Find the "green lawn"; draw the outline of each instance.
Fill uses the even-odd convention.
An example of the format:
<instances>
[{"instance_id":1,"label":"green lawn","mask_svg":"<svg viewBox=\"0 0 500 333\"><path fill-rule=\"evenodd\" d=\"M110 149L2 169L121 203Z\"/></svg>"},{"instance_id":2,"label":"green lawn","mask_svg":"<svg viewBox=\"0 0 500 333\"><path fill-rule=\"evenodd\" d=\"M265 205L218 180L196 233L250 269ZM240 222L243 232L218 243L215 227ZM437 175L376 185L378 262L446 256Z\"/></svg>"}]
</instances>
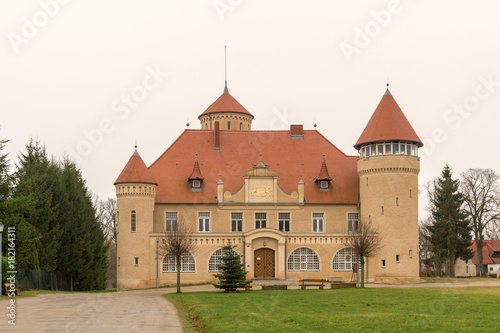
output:
<instances>
[{"instance_id":1,"label":"green lawn","mask_svg":"<svg viewBox=\"0 0 500 333\"><path fill-rule=\"evenodd\" d=\"M325 290L250 291L233 294L226 294L218 292L201 292L164 295L167 299L175 304L185 322L186 332L194 331L193 324L203 331L212 332L399 332L498 332L498 320L500 312L500 287L473 287L469 288L442 288L436 289L414 288L410 289L396 288Z\"/></svg>"},{"instance_id":2,"label":"green lawn","mask_svg":"<svg viewBox=\"0 0 500 333\"><path fill-rule=\"evenodd\" d=\"M484 282L499 281L492 278L486 277L470 277L464 278L442 277L422 277L421 280L425 283L458 283L479 282Z\"/></svg>"}]
</instances>

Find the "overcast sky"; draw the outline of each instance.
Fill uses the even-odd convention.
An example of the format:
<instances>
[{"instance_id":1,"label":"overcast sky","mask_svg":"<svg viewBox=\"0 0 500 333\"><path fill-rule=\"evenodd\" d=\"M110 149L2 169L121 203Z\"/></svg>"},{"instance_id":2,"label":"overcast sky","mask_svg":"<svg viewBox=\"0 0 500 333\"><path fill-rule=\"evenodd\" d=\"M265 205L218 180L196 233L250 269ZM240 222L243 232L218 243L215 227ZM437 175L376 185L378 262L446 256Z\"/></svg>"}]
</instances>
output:
<instances>
[{"instance_id":1,"label":"overcast sky","mask_svg":"<svg viewBox=\"0 0 500 333\"><path fill-rule=\"evenodd\" d=\"M114 182L133 152L135 142L144 161L148 166L183 132L189 119L190 128L200 128L198 117L224 90L224 46L227 45L229 91L254 116L253 129L286 129L291 122L312 130L316 120L318 130L346 154L357 155L354 145L383 95L388 77L391 92L425 145L420 151L421 161L420 186L438 176L446 163L450 164L456 177L469 168L491 168L500 173L500 155L497 151L500 115L500 3L496 1L294 1L222 0L176 1L94 0L25 0L0 2L0 138L10 140L6 150L13 163L31 137L38 138L54 156L69 154L79 164L90 190L103 198L114 197ZM425 218L427 202L423 196L420 201L421 218Z\"/></svg>"}]
</instances>

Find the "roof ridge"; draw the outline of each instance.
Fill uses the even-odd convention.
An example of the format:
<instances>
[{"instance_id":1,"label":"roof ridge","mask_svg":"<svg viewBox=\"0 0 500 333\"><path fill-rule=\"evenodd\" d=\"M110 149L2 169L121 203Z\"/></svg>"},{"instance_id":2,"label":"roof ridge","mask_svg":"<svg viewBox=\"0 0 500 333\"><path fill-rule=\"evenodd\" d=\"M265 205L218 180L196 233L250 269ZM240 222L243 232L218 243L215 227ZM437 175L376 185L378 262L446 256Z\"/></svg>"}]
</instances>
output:
<instances>
[{"instance_id":1,"label":"roof ridge","mask_svg":"<svg viewBox=\"0 0 500 333\"><path fill-rule=\"evenodd\" d=\"M152 167L155 164L166 154L168 150L172 148L177 141L188 131L191 131L187 129L183 129L185 130L178 136L176 140L174 140L170 146L148 167L148 169Z\"/></svg>"},{"instance_id":2,"label":"roof ridge","mask_svg":"<svg viewBox=\"0 0 500 333\"><path fill-rule=\"evenodd\" d=\"M359 156L353 155L348 155L346 154L334 144L329 140L320 132L317 130L308 130L310 131L314 131L316 132L325 140L331 145L344 155L346 157L352 157L359 158Z\"/></svg>"}]
</instances>

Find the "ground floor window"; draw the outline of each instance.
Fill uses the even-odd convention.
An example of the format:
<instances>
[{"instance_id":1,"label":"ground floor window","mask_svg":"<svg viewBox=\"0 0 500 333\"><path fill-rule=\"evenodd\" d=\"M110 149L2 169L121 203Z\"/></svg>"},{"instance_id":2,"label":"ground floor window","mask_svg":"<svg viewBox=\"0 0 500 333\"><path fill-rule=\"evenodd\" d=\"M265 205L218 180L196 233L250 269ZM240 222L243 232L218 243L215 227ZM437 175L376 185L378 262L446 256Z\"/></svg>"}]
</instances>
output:
<instances>
[{"instance_id":1,"label":"ground floor window","mask_svg":"<svg viewBox=\"0 0 500 333\"><path fill-rule=\"evenodd\" d=\"M218 250L214 252L211 256L209 260L209 272L217 272L219 271L219 267L221 264L222 263L221 258L224 256L225 252L223 249L218 249Z\"/></svg>"},{"instance_id":2,"label":"ground floor window","mask_svg":"<svg viewBox=\"0 0 500 333\"><path fill-rule=\"evenodd\" d=\"M181 256L181 272L195 272L195 261L193 256L188 252ZM166 273L171 272L176 272L176 261L174 256L170 254L169 254L164 257L164 259L162 265L162 272Z\"/></svg>"},{"instance_id":3,"label":"ground floor window","mask_svg":"<svg viewBox=\"0 0 500 333\"><path fill-rule=\"evenodd\" d=\"M317 254L312 250L308 248L298 248L291 253L288 259L288 271L319 271L319 258Z\"/></svg>"},{"instance_id":4,"label":"ground floor window","mask_svg":"<svg viewBox=\"0 0 500 333\"><path fill-rule=\"evenodd\" d=\"M359 257L356 253L353 248L343 248L335 254L332 264L332 271L344 271L353 269L353 264L359 263Z\"/></svg>"}]
</instances>

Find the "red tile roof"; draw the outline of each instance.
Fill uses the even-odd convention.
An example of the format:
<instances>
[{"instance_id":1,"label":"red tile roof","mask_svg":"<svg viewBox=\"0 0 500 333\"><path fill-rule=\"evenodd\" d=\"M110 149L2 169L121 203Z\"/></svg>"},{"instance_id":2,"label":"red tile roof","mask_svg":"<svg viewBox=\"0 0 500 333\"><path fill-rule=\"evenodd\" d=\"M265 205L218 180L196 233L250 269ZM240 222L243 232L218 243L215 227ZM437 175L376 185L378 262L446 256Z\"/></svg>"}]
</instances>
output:
<instances>
[{"instance_id":1,"label":"red tile roof","mask_svg":"<svg viewBox=\"0 0 500 333\"><path fill-rule=\"evenodd\" d=\"M305 130L303 139L292 138L289 131L220 131L220 152L214 150L214 135L212 130L185 130L171 146L148 168L158 183L156 198L156 203L214 203L217 195L217 183L221 172L225 191L228 190L234 194L244 186L244 174L261 160L269 165L269 169L277 172L279 186L285 192L297 191L299 181L301 177L305 183L305 199L307 203L358 203L359 181L357 170L357 156L347 156L331 143L316 130ZM314 181L318 173L318 160L325 152L326 161L331 167L332 191L320 192ZM192 168L192 160L187 156L192 156L198 152L199 166L203 171L205 178L200 192L192 192L187 179Z\"/></svg>"},{"instance_id":2,"label":"red tile roof","mask_svg":"<svg viewBox=\"0 0 500 333\"><path fill-rule=\"evenodd\" d=\"M495 257L493 256L495 252L500 253L500 240L483 240L483 264L487 264L500 263L500 257ZM472 245L470 247L474 253L474 257L472 258L472 262L477 265L477 245L475 241L472 241Z\"/></svg>"},{"instance_id":3,"label":"red tile roof","mask_svg":"<svg viewBox=\"0 0 500 333\"><path fill-rule=\"evenodd\" d=\"M194 179L198 180L202 180L204 179L201 173L197 157L196 156L195 162L193 168L193 170L191 174L188 178L190 180L194 180Z\"/></svg>"},{"instance_id":4,"label":"red tile roof","mask_svg":"<svg viewBox=\"0 0 500 333\"><path fill-rule=\"evenodd\" d=\"M323 160L321 167L320 172L316 178L315 180L317 181L324 180L330 180L332 179L329 175L326 163L324 157Z\"/></svg>"},{"instance_id":5,"label":"red tile roof","mask_svg":"<svg viewBox=\"0 0 500 333\"><path fill-rule=\"evenodd\" d=\"M133 154L115 182L114 185L122 183L142 183L157 184L155 179L136 150Z\"/></svg>"},{"instance_id":6,"label":"red tile roof","mask_svg":"<svg viewBox=\"0 0 500 333\"><path fill-rule=\"evenodd\" d=\"M379 104L354 147L358 150L362 144L373 142L388 141L394 141L398 140L405 141L409 141L417 143L420 148L423 144L407 119L391 94L387 88L387 90Z\"/></svg>"},{"instance_id":7,"label":"red tile roof","mask_svg":"<svg viewBox=\"0 0 500 333\"><path fill-rule=\"evenodd\" d=\"M229 112L242 113L251 116L253 119L253 115L249 112L233 97L226 91L214 102L199 116L200 117L206 114L216 113Z\"/></svg>"}]
</instances>

